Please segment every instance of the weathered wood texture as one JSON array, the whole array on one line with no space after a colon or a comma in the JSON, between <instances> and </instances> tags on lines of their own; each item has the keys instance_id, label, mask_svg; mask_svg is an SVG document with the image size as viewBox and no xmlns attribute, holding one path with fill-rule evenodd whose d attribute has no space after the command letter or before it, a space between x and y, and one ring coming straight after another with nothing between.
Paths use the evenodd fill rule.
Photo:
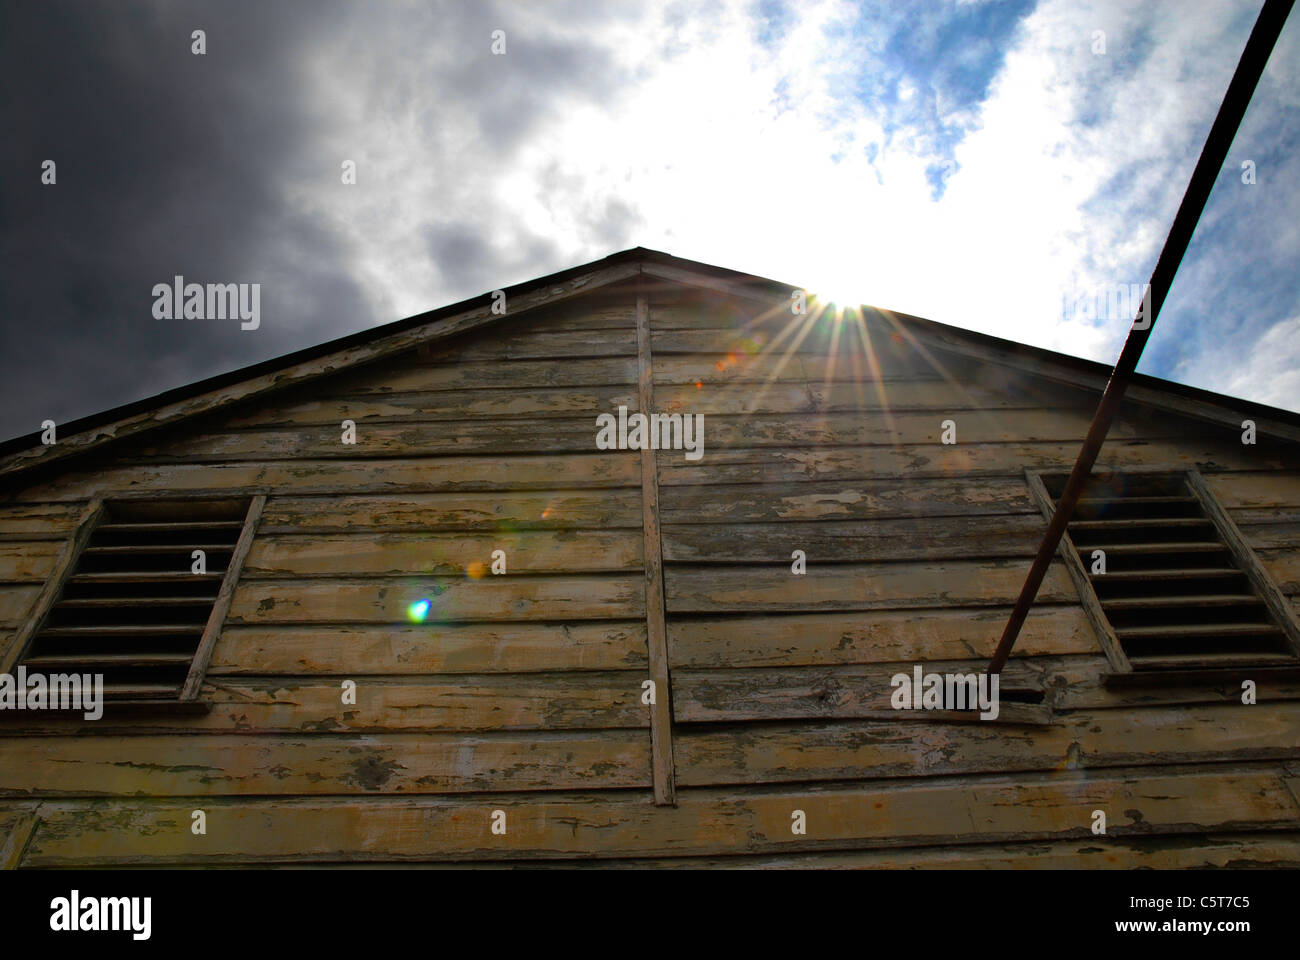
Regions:
<instances>
[{"instance_id":1,"label":"weathered wood texture","mask_svg":"<svg viewBox=\"0 0 1300 960\"><path fill-rule=\"evenodd\" d=\"M1090 838L1091 810L1111 810L1107 829L1111 842L1140 837L1234 831L1296 833L1300 828L1300 806L1287 788L1285 770L1277 764L1249 764L1226 771L1216 766L1000 777L938 782L892 782L837 788L751 792L682 791L676 807L656 807L634 797L594 794L428 799L378 798L300 799L214 798L205 802L208 834L195 838L189 829L194 800L48 800L23 863L33 867L262 861L325 862L481 860L630 856L712 856L744 851L757 854L1013 842L1038 843ZM505 810L509 829L503 837L490 834L491 811ZM807 835L792 835L790 814L797 809L806 813Z\"/></svg>"},{"instance_id":2,"label":"weathered wood texture","mask_svg":"<svg viewBox=\"0 0 1300 960\"><path fill-rule=\"evenodd\" d=\"M891 709L891 676L913 669L977 673L993 650L1045 526L1024 471L1068 471L1096 402L1091 381L957 354L943 341L921 350L884 320L804 323L755 286L722 296L735 282L654 267L671 286L619 287L638 274L621 265L516 303L498 324L478 306L435 330L415 328L337 359L301 364L282 379L228 387L71 443L85 454L55 473L0 484L0 647L23 628L92 500L266 496L260 520L198 694L208 713L111 711L99 721L37 713L0 716L0 866L437 864L822 867L1293 866L1300 862L1300 672L1281 668L1227 670L1156 686L1117 686L1074 582L1054 563L1008 667L1000 719ZM1243 447L1238 432L1164 409L1129 405L1101 452L1099 469L1198 470L1287 602L1300 607L1300 451L1276 438ZM704 416L704 457L595 448L595 415L620 408ZM1108 837L1091 836L1091 810L1108 810ZM209 835L193 838L188 814L202 805ZM655 678L659 715L641 701L643 680ZM508 812L508 834L490 834L494 809ZM807 835L790 833L792 810L807 812ZM431 601L423 623L410 620L411 603ZM1255 683L1258 704L1240 702L1245 679ZM957 443L941 442L945 419L956 421ZM646 585L662 559L662 597ZM806 553L806 573L791 572L793 550ZM492 573L493 551L505 551L506 574ZM355 421L356 444L343 443L343 420ZM636 293L649 297L639 332Z\"/></svg>"}]
</instances>

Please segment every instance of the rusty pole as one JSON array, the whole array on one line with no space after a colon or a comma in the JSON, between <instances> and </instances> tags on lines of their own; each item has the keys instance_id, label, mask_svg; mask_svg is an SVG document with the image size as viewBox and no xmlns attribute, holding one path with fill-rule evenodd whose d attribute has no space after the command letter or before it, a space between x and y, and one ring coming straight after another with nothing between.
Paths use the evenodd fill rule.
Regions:
<instances>
[{"instance_id":1,"label":"rusty pole","mask_svg":"<svg viewBox=\"0 0 1300 960\"><path fill-rule=\"evenodd\" d=\"M988 668L989 673L1001 673L1074 510L1083 487L1096 460L1154 324L1258 82L1295 0L1265 0L1212 126L1150 280L1148 291L1108 382L1081 449L1004 632Z\"/></svg>"}]
</instances>

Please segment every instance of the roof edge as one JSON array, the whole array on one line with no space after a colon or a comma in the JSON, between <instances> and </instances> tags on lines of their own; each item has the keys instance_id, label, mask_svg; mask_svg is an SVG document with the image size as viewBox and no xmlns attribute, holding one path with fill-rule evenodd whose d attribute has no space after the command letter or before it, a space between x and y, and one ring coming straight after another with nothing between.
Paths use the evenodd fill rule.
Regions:
<instances>
[{"instance_id":1,"label":"roof edge","mask_svg":"<svg viewBox=\"0 0 1300 960\"><path fill-rule=\"evenodd\" d=\"M493 292L487 293L252 364L61 424L60 452L42 456L41 430L0 442L0 479L7 479L46 464L71 458L124 436L132 436L243 400L408 349L428 336L442 337L504 319L504 315L489 315ZM798 286L637 246L582 264L503 288L510 300L533 298L519 312L562 301L634 275L645 265L662 267L647 272L689 284L707 279L717 282L699 284L719 292L743 295L782 292ZM907 314L873 307L874 311L908 324L939 349L955 350L990 362L1008 363L1023 370L1091 389L1103 389L1113 369L1108 365ZM1300 414L1144 374L1133 375L1131 399L1177 410L1180 405L1142 394L1163 394L1208 408L1184 413L1223 424L1226 412L1250 414L1269 423L1259 429L1300 442ZM300 366L319 365L318 372L274 379L261 389L203 402L202 398ZM151 412L191 401L195 404L157 422L145 422L119 435L117 427ZM318 362L340 354L337 367ZM363 347L389 343L366 352Z\"/></svg>"}]
</instances>

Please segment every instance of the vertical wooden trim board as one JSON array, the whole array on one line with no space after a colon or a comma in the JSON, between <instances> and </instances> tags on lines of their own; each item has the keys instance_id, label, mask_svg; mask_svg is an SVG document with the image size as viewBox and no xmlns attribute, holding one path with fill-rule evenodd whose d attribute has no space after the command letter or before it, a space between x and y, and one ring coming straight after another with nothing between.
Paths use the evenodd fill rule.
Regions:
<instances>
[{"instance_id":1,"label":"vertical wooden trim board","mask_svg":"<svg viewBox=\"0 0 1300 960\"><path fill-rule=\"evenodd\" d=\"M654 449L642 449L640 453L642 487L646 616L650 679L654 682L655 702L651 707L650 723L654 801L658 805L675 805L675 794L671 728L671 693L669 681L662 560L662 542L659 519L656 458ZM639 383L639 410L648 416L654 408L648 298L642 294L637 296L636 313Z\"/></svg>"},{"instance_id":2,"label":"vertical wooden trim board","mask_svg":"<svg viewBox=\"0 0 1300 960\"><path fill-rule=\"evenodd\" d=\"M191 701L196 699L214 650L215 644L230 606L243 564L251 548L255 533L267 499L266 495L259 494L252 498L244 523L201 638L180 696L181 701Z\"/></svg>"},{"instance_id":3,"label":"vertical wooden trim board","mask_svg":"<svg viewBox=\"0 0 1300 960\"><path fill-rule=\"evenodd\" d=\"M11 673L31 640L44 624L77 560L104 512L103 500L97 498L89 502L80 517L74 535L65 542L52 571L23 625L13 636L7 649L0 650L0 673Z\"/></svg>"}]
</instances>

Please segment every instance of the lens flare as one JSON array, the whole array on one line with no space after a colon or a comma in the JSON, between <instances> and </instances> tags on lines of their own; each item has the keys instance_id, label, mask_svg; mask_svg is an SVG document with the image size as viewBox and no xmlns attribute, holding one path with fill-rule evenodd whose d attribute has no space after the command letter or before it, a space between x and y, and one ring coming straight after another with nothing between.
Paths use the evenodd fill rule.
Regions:
<instances>
[{"instance_id":1,"label":"lens flare","mask_svg":"<svg viewBox=\"0 0 1300 960\"><path fill-rule=\"evenodd\" d=\"M408 618L411 622L418 623L424 622L428 614L431 607L431 602L427 599L421 599L409 605L407 612Z\"/></svg>"}]
</instances>

